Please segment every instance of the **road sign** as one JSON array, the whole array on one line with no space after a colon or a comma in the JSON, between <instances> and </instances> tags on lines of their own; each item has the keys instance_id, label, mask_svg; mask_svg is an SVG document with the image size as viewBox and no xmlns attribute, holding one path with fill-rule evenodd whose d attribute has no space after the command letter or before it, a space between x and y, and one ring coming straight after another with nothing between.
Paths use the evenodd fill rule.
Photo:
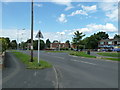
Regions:
<instances>
[{"instance_id":1,"label":"road sign","mask_svg":"<svg viewBox=\"0 0 120 90\"><path fill-rule=\"evenodd\" d=\"M43 36L41 32L42 31L39 31L36 36L36 38L43 38Z\"/></svg>"},{"instance_id":2,"label":"road sign","mask_svg":"<svg viewBox=\"0 0 120 90\"><path fill-rule=\"evenodd\" d=\"M40 50L40 38L43 38L43 36L41 32L42 31L39 31L36 36L37 39L38 37L38 63L40 66L40 54L39 56L40 52L39 53Z\"/></svg>"}]
</instances>

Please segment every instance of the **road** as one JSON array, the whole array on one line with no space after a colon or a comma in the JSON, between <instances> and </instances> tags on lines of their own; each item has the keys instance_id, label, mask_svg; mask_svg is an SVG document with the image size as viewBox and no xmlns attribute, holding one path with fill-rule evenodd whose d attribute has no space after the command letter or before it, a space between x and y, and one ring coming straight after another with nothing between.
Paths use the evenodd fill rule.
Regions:
<instances>
[{"instance_id":1,"label":"road","mask_svg":"<svg viewBox=\"0 0 120 90\"><path fill-rule=\"evenodd\" d=\"M13 69L15 64L16 66L17 62L19 63L19 64L17 68L15 70L18 68L18 69L15 73L16 75L8 80L7 79L5 83L3 83L3 87L13 87L14 85L15 84L10 82L14 82L18 85L15 87L39 87L37 88L44 87L55 87L54 83L57 83L58 87L61 88L118 88L118 63L113 61L97 59L84 58L80 57L72 56L66 53L50 53L43 51L41 51L40 54L41 59L49 62L53 64L54 68L48 69L46 69L42 71L28 70L25 69L23 64L19 62L14 60L15 63L13 64L9 62L13 67ZM3 78L7 78L5 77L10 76L6 74L12 71L9 70L4 70L3 73ZM37 56L37 51L34 51L34 56L38 57ZM20 51L29 54L31 53L28 51ZM38 72L38 74L39 75L35 76L33 74L36 72ZM41 80L46 83L40 84ZM24 83L27 85L21 84L19 83ZM32 86L33 82L34 81L35 84L33 85ZM47 74L45 70L49 70L47 72ZM35 79L35 80L33 80L33 76ZM25 81L29 81L30 82L25 82ZM31 83L29 86L28 83ZM9 69L9 68L10 67L6 68ZM48 76L50 75L51 77ZM4 79L2 80L5 81ZM53 72L54 70L54 74ZM32 75L31 74L32 72ZM24 80L21 80L22 79Z\"/></svg>"},{"instance_id":2,"label":"road","mask_svg":"<svg viewBox=\"0 0 120 90\"><path fill-rule=\"evenodd\" d=\"M64 88L117 88L118 86L118 63L113 61L97 59L91 59L79 57L71 56L69 54L65 53L50 53L46 52L42 51L44 52L40 52L40 55L41 59L45 60L53 64L57 71L58 75L58 77L59 87ZM37 56L37 51L34 51L34 56ZM30 54L29 50L24 53Z\"/></svg>"}]
</instances>

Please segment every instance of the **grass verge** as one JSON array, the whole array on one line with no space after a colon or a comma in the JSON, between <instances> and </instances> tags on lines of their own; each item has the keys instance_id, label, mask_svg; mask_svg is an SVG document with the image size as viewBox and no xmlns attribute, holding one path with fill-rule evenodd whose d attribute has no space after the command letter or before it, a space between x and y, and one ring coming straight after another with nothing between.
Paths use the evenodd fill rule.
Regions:
<instances>
[{"instance_id":1,"label":"grass verge","mask_svg":"<svg viewBox=\"0 0 120 90\"><path fill-rule=\"evenodd\" d=\"M116 61L120 61L120 58L101 58L103 59Z\"/></svg>"},{"instance_id":2,"label":"grass verge","mask_svg":"<svg viewBox=\"0 0 120 90\"><path fill-rule=\"evenodd\" d=\"M92 56L85 53L86 52L81 52L73 51L75 52L70 52L70 55L80 56L90 58L96 58L96 56Z\"/></svg>"},{"instance_id":3,"label":"grass verge","mask_svg":"<svg viewBox=\"0 0 120 90\"><path fill-rule=\"evenodd\" d=\"M96 54L99 54L97 55L107 56L114 57L118 57L120 55L118 53L108 52L101 52Z\"/></svg>"},{"instance_id":4,"label":"grass verge","mask_svg":"<svg viewBox=\"0 0 120 90\"><path fill-rule=\"evenodd\" d=\"M37 59L38 58L34 57L34 62L30 62L30 55L25 54L21 52L12 52L13 54L25 64L27 69L41 69L48 68L52 67L52 65L45 61L41 60L40 61L40 65L38 64Z\"/></svg>"}]
</instances>

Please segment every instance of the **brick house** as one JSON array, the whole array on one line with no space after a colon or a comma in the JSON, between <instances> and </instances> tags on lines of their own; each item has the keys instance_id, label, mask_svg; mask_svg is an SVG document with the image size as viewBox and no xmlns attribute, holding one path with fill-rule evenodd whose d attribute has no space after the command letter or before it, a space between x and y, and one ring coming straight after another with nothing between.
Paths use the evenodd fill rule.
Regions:
<instances>
[{"instance_id":1,"label":"brick house","mask_svg":"<svg viewBox=\"0 0 120 90\"><path fill-rule=\"evenodd\" d=\"M98 49L103 50L103 51L110 50L115 51L119 49L120 45L120 40L116 39L103 39L105 40L100 40L98 44Z\"/></svg>"},{"instance_id":2,"label":"brick house","mask_svg":"<svg viewBox=\"0 0 120 90\"><path fill-rule=\"evenodd\" d=\"M50 49L54 49L65 48L69 48L69 45L66 43L51 43L50 45Z\"/></svg>"}]
</instances>

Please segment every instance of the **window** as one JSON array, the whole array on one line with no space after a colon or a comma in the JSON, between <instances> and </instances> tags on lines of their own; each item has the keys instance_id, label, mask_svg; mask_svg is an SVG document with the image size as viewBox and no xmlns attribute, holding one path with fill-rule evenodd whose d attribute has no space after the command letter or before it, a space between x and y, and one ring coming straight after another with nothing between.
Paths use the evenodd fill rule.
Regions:
<instances>
[{"instance_id":1,"label":"window","mask_svg":"<svg viewBox=\"0 0 120 90\"><path fill-rule=\"evenodd\" d=\"M104 42L100 42L100 44L104 44Z\"/></svg>"},{"instance_id":2,"label":"window","mask_svg":"<svg viewBox=\"0 0 120 90\"><path fill-rule=\"evenodd\" d=\"M112 41L109 41L108 44L112 44Z\"/></svg>"}]
</instances>

